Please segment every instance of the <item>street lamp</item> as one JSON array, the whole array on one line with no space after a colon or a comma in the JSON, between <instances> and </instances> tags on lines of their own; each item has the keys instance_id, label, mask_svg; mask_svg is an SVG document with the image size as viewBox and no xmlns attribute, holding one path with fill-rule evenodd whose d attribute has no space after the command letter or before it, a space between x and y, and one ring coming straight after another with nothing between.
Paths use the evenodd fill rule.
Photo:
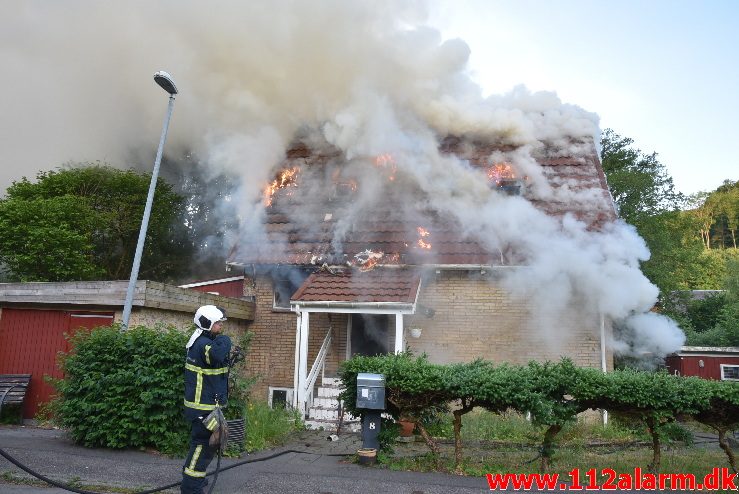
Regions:
<instances>
[{"instance_id":1,"label":"street lamp","mask_svg":"<svg viewBox=\"0 0 739 494\"><path fill-rule=\"evenodd\" d=\"M160 71L154 74L154 81L169 94L168 110L164 122L151 179L145 208L142 220L130 278L127 290L123 313L122 328L127 330L131 312L134 292L139 270L149 220L157 181L164 144L167 136L168 128L172 113L175 97L178 91L172 77L166 72Z\"/></svg>"}]
</instances>

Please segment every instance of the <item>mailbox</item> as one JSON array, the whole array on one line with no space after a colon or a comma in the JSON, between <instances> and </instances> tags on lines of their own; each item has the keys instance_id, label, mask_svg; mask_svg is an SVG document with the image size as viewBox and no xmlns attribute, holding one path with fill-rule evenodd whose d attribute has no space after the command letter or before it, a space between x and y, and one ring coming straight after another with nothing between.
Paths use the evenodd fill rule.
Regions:
<instances>
[{"instance_id":1,"label":"mailbox","mask_svg":"<svg viewBox=\"0 0 739 494\"><path fill-rule=\"evenodd\" d=\"M364 373L358 373L357 378L357 392L356 407L359 408L377 410L385 410L385 380L384 376L380 374Z\"/></svg>"}]
</instances>

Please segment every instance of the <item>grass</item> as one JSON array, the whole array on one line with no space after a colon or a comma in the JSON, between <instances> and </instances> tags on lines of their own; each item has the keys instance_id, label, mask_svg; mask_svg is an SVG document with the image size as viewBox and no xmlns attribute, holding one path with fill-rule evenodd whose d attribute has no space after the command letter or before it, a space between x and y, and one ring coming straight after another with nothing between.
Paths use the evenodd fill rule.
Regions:
<instances>
[{"instance_id":1,"label":"grass","mask_svg":"<svg viewBox=\"0 0 739 494\"><path fill-rule=\"evenodd\" d=\"M562 447L557 451L550 471L566 478L567 474L575 468L579 469L581 483L586 483L585 472L594 467L598 472L605 468L610 468L619 473L633 473L636 466L647 472L646 466L651 459L651 452L649 448L642 447L614 448L609 449L595 448ZM537 473L539 466L537 449L516 449L508 448L474 452L468 452L462 464L461 473L470 476L482 476L488 473ZM705 449L693 447L669 448L662 453L661 472L672 473L691 473L701 479L715 467L729 467L724 453L716 449ZM442 451L439 470L436 466L436 460L430 453L414 457L381 457L381 462L389 469L396 470L428 472L441 471L451 473L455 471L453 455L453 450Z\"/></svg>"},{"instance_id":2,"label":"grass","mask_svg":"<svg viewBox=\"0 0 739 494\"><path fill-rule=\"evenodd\" d=\"M255 401L248 403L246 411L246 443L247 451L253 451L262 450L283 443L292 432L304 429L298 413L294 410L286 408L270 408L266 402Z\"/></svg>"},{"instance_id":3,"label":"grass","mask_svg":"<svg viewBox=\"0 0 739 494\"><path fill-rule=\"evenodd\" d=\"M581 473L581 484L586 471L594 467L598 471L608 467L619 473L633 473L635 467L641 467L644 472L652 457L651 440L642 424L612 417L606 427L598 420L581 420L566 426L557 438L557 446L550 472L565 475L576 467ZM539 468L539 448L544 430L533 425L521 415L512 413L497 415L479 409L463 416L462 438L464 459L460 473L472 476L479 476L489 473L536 473ZM675 424L668 428L662 447L661 473L692 473L701 479L715 467L729 467L726 455L717 447L703 448L692 445L692 435L689 429L679 424ZM389 469L429 472L436 471L455 472L451 415L440 415L429 422L429 431L440 441L441 453L438 460L417 443L413 447L419 454L410 457L409 446L395 445L395 453L380 455L379 462Z\"/></svg>"},{"instance_id":4,"label":"grass","mask_svg":"<svg viewBox=\"0 0 739 494\"><path fill-rule=\"evenodd\" d=\"M543 430L534 426L523 415L511 412L500 414L491 413L481 409L476 409L462 417L462 436L463 442L476 441L487 441L518 444L539 444L543 435ZM599 419L582 420L566 425L557 437L558 443L581 445L603 442L622 444L637 441L646 441L651 440L642 425L611 418L607 426L603 426ZM453 440L452 414L443 414L432 419L428 430L433 436L449 440Z\"/></svg>"}]
</instances>

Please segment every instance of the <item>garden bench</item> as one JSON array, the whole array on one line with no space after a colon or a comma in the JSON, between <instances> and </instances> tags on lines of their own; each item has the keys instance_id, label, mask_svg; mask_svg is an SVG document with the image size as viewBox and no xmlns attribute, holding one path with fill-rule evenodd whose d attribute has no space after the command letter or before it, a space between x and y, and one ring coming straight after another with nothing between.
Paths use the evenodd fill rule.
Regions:
<instances>
[{"instance_id":1,"label":"garden bench","mask_svg":"<svg viewBox=\"0 0 739 494\"><path fill-rule=\"evenodd\" d=\"M22 409L31 378L31 374L0 374L0 413L4 404L20 404L21 408L20 419L21 424L23 420L23 414Z\"/></svg>"}]
</instances>

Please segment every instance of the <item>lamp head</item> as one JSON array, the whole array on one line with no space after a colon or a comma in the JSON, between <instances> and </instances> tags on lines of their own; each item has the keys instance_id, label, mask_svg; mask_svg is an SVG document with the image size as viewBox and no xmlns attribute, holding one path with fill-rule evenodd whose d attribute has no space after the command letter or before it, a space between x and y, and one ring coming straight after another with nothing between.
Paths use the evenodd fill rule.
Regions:
<instances>
[{"instance_id":1,"label":"lamp head","mask_svg":"<svg viewBox=\"0 0 739 494\"><path fill-rule=\"evenodd\" d=\"M154 79L156 83L171 95L178 94L178 91L172 78L167 72L163 71L159 71L154 74Z\"/></svg>"}]
</instances>

